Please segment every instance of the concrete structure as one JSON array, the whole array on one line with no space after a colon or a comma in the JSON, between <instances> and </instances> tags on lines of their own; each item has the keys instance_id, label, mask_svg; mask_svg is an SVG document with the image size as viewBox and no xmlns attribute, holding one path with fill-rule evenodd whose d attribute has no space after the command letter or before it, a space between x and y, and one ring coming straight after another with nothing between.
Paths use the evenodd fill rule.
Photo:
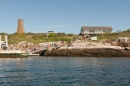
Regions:
<instances>
[{"instance_id":1,"label":"concrete structure","mask_svg":"<svg viewBox=\"0 0 130 86\"><path fill-rule=\"evenodd\" d=\"M19 50L9 50L11 51L5 50L7 51L3 50L1 51L0 52L1 53L5 53L3 54L9 53L7 54L16 53L23 53Z\"/></svg>"},{"instance_id":2,"label":"concrete structure","mask_svg":"<svg viewBox=\"0 0 130 86\"><path fill-rule=\"evenodd\" d=\"M24 20L20 19L18 20L18 24L17 33L20 34L21 34L25 33L24 28Z\"/></svg>"},{"instance_id":3,"label":"concrete structure","mask_svg":"<svg viewBox=\"0 0 130 86\"><path fill-rule=\"evenodd\" d=\"M7 48L8 46L8 38L5 34L5 44Z\"/></svg>"},{"instance_id":4,"label":"concrete structure","mask_svg":"<svg viewBox=\"0 0 130 86\"><path fill-rule=\"evenodd\" d=\"M97 26L84 26L80 28L82 29L81 30L80 35L86 35L93 36L105 33L109 33L112 32L113 29L110 27L103 27L99 26L101 27Z\"/></svg>"},{"instance_id":5,"label":"concrete structure","mask_svg":"<svg viewBox=\"0 0 130 86\"><path fill-rule=\"evenodd\" d=\"M91 37L91 40L97 40L97 37Z\"/></svg>"},{"instance_id":6,"label":"concrete structure","mask_svg":"<svg viewBox=\"0 0 130 86\"><path fill-rule=\"evenodd\" d=\"M126 37L118 37L118 41L122 42L126 42L130 43L130 38Z\"/></svg>"},{"instance_id":7,"label":"concrete structure","mask_svg":"<svg viewBox=\"0 0 130 86\"><path fill-rule=\"evenodd\" d=\"M1 34L0 37L0 49L4 49L8 47L8 38L9 37L5 36L5 40L3 42L1 39Z\"/></svg>"}]
</instances>

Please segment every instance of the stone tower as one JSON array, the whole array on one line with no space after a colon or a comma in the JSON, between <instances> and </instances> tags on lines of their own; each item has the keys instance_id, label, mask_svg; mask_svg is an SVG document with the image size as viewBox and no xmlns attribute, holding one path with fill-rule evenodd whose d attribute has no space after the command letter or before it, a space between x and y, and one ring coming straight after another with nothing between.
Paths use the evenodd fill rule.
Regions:
<instances>
[{"instance_id":1,"label":"stone tower","mask_svg":"<svg viewBox=\"0 0 130 86\"><path fill-rule=\"evenodd\" d=\"M24 25L24 20L20 19L18 19L18 24L17 33L19 34L23 34L25 32L24 30L24 26L23 23Z\"/></svg>"}]
</instances>

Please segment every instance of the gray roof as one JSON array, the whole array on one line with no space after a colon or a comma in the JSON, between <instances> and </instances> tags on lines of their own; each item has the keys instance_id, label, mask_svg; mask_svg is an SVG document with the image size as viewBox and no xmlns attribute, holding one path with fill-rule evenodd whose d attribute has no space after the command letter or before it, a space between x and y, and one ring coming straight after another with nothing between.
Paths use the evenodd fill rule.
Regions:
<instances>
[{"instance_id":1,"label":"gray roof","mask_svg":"<svg viewBox=\"0 0 130 86\"><path fill-rule=\"evenodd\" d=\"M113 30L112 27L99 26L85 26L81 27L81 30L107 30L112 31Z\"/></svg>"}]
</instances>

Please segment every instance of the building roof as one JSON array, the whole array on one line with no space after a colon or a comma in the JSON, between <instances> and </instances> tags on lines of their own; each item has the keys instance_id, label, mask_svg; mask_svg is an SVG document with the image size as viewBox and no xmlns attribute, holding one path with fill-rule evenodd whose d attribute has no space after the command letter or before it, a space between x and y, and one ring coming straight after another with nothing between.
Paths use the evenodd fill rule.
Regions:
<instances>
[{"instance_id":1,"label":"building roof","mask_svg":"<svg viewBox=\"0 0 130 86\"><path fill-rule=\"evenodd\" d=\"M99 26L85 26L81 27L81 30L108 30L112 31L113 30L112 27Z\"/></svg>"}]
</instances>

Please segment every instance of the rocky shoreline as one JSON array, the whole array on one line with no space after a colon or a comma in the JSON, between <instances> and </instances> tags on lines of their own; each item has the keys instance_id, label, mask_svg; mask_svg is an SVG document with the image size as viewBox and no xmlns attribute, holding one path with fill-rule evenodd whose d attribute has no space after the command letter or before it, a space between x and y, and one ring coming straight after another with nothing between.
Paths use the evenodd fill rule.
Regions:
<instances>
[{"instance_id":1,"label":"rocky shoreline","mask_svg":"<svg viewBox=\"0 0 130 86\"><path fill-rule=\"evenodd\" d=\"M90 43L88 39L82 40L78 38L79 39L74 39L73 41L67 42L63 41L53 42L45 42L37 44L32 43L25 41L23 41L17 44L13 45L8 45L10 46L6 49L0 50L3 54L3 50L4 52L11 51L9 52L13 51L17 50L16 51L20 50L18 51L22 52L26 52L30 54L30 53L33 54L39 54L41 56L60 56L77 57L130 57L130 41L124 42L126 41L98 41L100 42L92 41Z\"/></svg>"},{"instance_id":2,"label":"rocky shoreline","mask_svg":"<svg viewBox=\"0 0 130 86\"><path fill-rule=\"evenodd\" d=\"M130 50L128 49L119 49L105 48L93 48L91 49L54 49L50 51L48 49L44 54L44 56L61 56L76 57L130 57Z\"/></svg>"}]
</instances>

